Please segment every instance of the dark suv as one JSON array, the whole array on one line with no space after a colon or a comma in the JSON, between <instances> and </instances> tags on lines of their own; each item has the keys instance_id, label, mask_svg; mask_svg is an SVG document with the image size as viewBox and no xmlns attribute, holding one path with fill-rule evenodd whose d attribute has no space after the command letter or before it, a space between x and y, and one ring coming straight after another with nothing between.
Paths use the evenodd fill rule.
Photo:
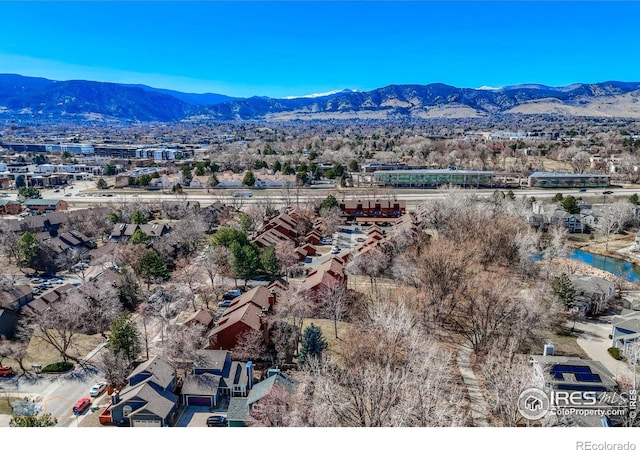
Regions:
<instances>
[{"instance_id":1,"label":"dark suv","mask_svg":"<svg viewBox=\"0 0 640 450\"><path fill-rule=\"evenodd\" d=\"M207 419L207 426L210 427L227 427L228 423L228 421L226 417L219 415L212 415L214 416L209 416Z\"/></svg>"}]
</instances>

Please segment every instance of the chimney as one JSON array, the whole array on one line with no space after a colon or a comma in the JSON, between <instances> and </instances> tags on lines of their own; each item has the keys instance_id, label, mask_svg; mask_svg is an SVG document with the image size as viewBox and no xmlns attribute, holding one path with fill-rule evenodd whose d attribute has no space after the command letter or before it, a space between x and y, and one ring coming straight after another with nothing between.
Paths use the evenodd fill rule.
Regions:
<instances>
[{"instance_id":1,"label":"chimney","mask_svg":"<svg viewBox=\"0 0 640 450\"><path fill-rule=\"evenodd\" d=\"M269 298L268 296L269 304L272 306L274 306L276 301L276 294L275 290L271 290L270 293Z\"/></svg>"},{"instance_id":2,"label":"chimney","mask_svg":"<svg viewBox=\"0 0 640 450\"><path fill-rule=\"evenodd\" d=\"M120 399L119 394L119 390L114 390L112 394L111 395L111 399L112 405L115 405L119 403Z\"/></svg>"},{"instance_id":3,"label":"chimney","mask_svg":"<svg viewBox=\"0 0 640 450\"><path fill-rule=\"evenodd\" d=\"M247 361L246 368L247 375L248 379L248 386L247 384L248 389L252 389L253 385L253 366L252 361Z\"/></svg>"}]
</instances>

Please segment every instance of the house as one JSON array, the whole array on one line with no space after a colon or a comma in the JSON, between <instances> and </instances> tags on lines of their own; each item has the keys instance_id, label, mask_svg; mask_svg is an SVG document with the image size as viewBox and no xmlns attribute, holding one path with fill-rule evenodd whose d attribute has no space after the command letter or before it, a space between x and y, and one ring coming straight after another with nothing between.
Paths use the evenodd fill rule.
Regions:
<instances>
[{"instance_id":1,"label":"house","mask_svg":"<svg viewBox=\"0 0 640 450\"><path fill-rule=\"evenodd\" d=\"M206 330L210 329L214 322L213 317L208 311L202 309L195 312L185 319L183 323L185 326L189 326L200 325Z\"/></svg>"},{"instance_id":2,"label":"house","mask_svg":"<svg viewBox=\"0 0 640 450\"><path fill-rule=\"evenodd\" d=\"M251 302L241 305L220 318L216 323L213 330L208 334L209 344L207 349L217 349L230 350L234 348L238 340L242 334L251 330L263 331L265 335L264 338L266 342L268 333L265 313L262 308Z\"/></svg>"},{"instance_id":3,"label":"house","mask_svg":"<svg viewBox=\"0 0 640 450\"><path fill-rule=\"evenodd\" d=\"M606 407L613 408L622 406L622 397L615 395L621 391L612 375L600 361L586 360L577 357L551 356L547 355L543 356L536 355L531 357L530 361L533 367L536 384L540 386L550 400L550 407L557 409L566 409L564 414L547 414L543 420L546 424L556 420L564 426L604 426L609 426L609 417L602 412ZM588 401L582 401L593 397L597 400L595 407ZM589 410L589 414L580 414L585 411L572 412L577 409Z\"/></svg>"},{"instance_id":4,"label":"house","mask_svg":"<svg viewBox=\"0 0 640 450\"><path fill-rule=\"evenodd\" d=\"M252 303L261 308L266 313L275 303L275 294L270 292L269 289L263 286L257 286L237 297L233 301L222 317L232 314L237 309L249 303Z\"/></svg>"},{"instance_id":5,"label":"house","mask_svg":"<svg viewBox=\"0 0 640 450\"><path fill-rule=\"evenodd\" d=\"M549 225L561 225L565 227L569 232L574 233L583 233L587 231L585 226L582 221L580 214L571 214L563 210L557 209L559 210L554 211L549 220Z\"/></svg>"},{"instance_id":6,"label":"house","mask_svg":"<svg viewBox=\"0 0 640 450\"><path fill-rule=\"evenodd\" d=\"M249 425L252 420L250 416L250 412L255 409L260 407L260 401L274 391L274 389L284 389L290 392L294 389L294 381L279 371L274 371L269 377L253 386L246 398L231 398L229 404L227 416L229 427L243 427Z\"/></svg>"},{"instance_id":7,"label":"house","mask_svg":"<svg viewBox=\"0 0 640 450\"><path fill-rule=\"evenodd\" d=\"M324 285L330 285L334 283L346 283L347 277L344 271L344 262L338 258L333 257L323 261L320 265L310 272L302 283L299 288L299 292L308 295L312 295L318 291Z\"/></svg>"},{"instance_id":8,"label":"house","mask_svg":"<svg viewBox=\"0 0 640 450\"><path fill-rule=\"evenodd\" d=\"M15 334L20 316L20 310L24 307L30 304L33 300L33 296L31 287L27 285L16 285L9 289L0 290L0 336L12 338Z\"/></svg>"},{"instance_id":9,"label":"house","mask_svg":"<svg viewBox=\"0 0 640 450\"><path fill-rule=\"evenodd\" d=\"M66 201L59 199L28 199L24 201L24 206L32 212L36 212L43 213L56 211L63 211L68 209L68 205Z\"/></svg>"},{"instance_id":10,"label":"house","mask_svg":"<svg viewBox=\"0 0 640 450\"><path fill-rule=\"evenodd\" d=\"M615 294L615 283L599 277L588 275L570 275L569 278L572 283L576 293L575 301L580 309L587 315L597 315L604 311L609 303L613 298Z\"/></svg>"},{"instance_id":11,"label":"house","mask_svg":"<svg viewBox=\"0 0 640 450\"><path fill-rule=\"evenodd\" d=\"M155 238L156 237L161 237L168 233L170 229L166 224L132 224L118 223L114 225L110 234L110 239L115 240L127 240L131 238L137 230L141 230L143 232L149 237Z\"/></svg>"},{"instance_id":12,"label":"house","mask_svg":"<svg viewBox=\"0 0 640 450\"><path fill-rule=\"evenodd\" d=\"M634 312L616 320L612 325L612 346L620 349L625 356L630 356L632 351L632 346L636 345L640 340L640 312Z\"/></svg>"},{"instance_id":13,"label":"house","mask_svg":"<svg viewBox=\"0 0 640 450\"><path fill-rule=\"evenodd\" d=\"M22 210L22 205L18 202L15 201L2 199L0 202L0 214L4 214L15 215L19 214Z\"/></svg>"},{"instance_id":14,"label":"house","mask_svg":"<svg viewBox=\"0 0 640 450\"><path fill-rule=\"evenodd\" d=\"M135 368L128 377L128 385L121 390L113 392L111 404L107 409L111 416L111 422L119 426L144 427L159 427L172 425L176 420L178 396L174 394L177 383L177 375L175 367L163 358L156 356Z\"/></svg>"},{"instance_id":15,"label":"house","mask_svg":"<svg viewBox=\"0 0 640 450\"><path fill-rule=\"evenodd\" d=\"M220 398L227 397L246 396L253 385L254 378L252 362L232 361L230 352L223 350L199 350L197 354L196 363L192 373L185 378L181 392L183 404L191 406L207 406L212 407L217 406Z\"/></svg>"},{"instance_id":16,"label":"house","mask_svg":"<svg viewBox=\"0 0 640 450\"><path fill-rule=\"evenodd\" d=\"M63 253L71 249L77 249L81 248L94 249L97 247L95 243L84 234L75 230L73 230L68 232L61 234L56 237L49 240L52 248L58 253Z\"/></svg>"},{"instance_id":17,"label":"house","mask_svg":"<svg viewBox=\"0 0 640 450\"><path fill-rule=\"evenodd\" d=\"M139 229L143 232L149 237L153 237L154 238L163 236L168 233L170 229L169 229L168 225L164 224L143 224L139 225Z\"/></svg>"}]
</instances>

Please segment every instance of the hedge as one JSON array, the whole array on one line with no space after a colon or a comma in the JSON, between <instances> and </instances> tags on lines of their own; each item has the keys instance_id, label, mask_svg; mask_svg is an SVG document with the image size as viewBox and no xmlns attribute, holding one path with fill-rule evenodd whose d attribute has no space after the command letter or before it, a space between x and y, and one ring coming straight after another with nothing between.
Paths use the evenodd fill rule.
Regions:
<instances>
[{"instance_id":1,"label":"hedge","mask_svg":"<svg viewBox=\"0 0 640 450\"><path fill-rule=\"evenodd\" d=\"M73 364L69 362L60 361L62 362L57 362L43 367L42 372L45 373L56 373L65 372L73 368Z\"/></svg>"}]
</instances>

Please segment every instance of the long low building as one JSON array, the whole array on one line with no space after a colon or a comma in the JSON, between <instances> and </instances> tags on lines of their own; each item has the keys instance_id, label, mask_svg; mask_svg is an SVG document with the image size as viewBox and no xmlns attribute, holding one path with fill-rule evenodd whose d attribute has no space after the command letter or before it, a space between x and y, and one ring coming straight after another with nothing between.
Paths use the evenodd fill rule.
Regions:
<instances>
[{"instance_id":1,"label":"long low building","mask_svg":"<svg viewBox=\"0 0 640 450\"><path fill-rule=\"evenodd\" d=\"M610 176L605 174L584 174L566 173L544 172L534 172L529 176L528 187L547 188L577 188L600 187L608 187L610 184Z\"/></svg>"},{"instance_id":2,"label":"long low building","mask_svg":"<svg viewBox=\"0 0 640 450\"><path fill-rule=\"evenodd\" d=\"M373 173L374 181L380 184L402 187L433 188L445 185L450 185L464 187L489 187L493 186L493 178L494 172L490 171L458 170L456 169L421 169L417 170L393 170L377 171Z\"/></svg>"}]
</instances>

